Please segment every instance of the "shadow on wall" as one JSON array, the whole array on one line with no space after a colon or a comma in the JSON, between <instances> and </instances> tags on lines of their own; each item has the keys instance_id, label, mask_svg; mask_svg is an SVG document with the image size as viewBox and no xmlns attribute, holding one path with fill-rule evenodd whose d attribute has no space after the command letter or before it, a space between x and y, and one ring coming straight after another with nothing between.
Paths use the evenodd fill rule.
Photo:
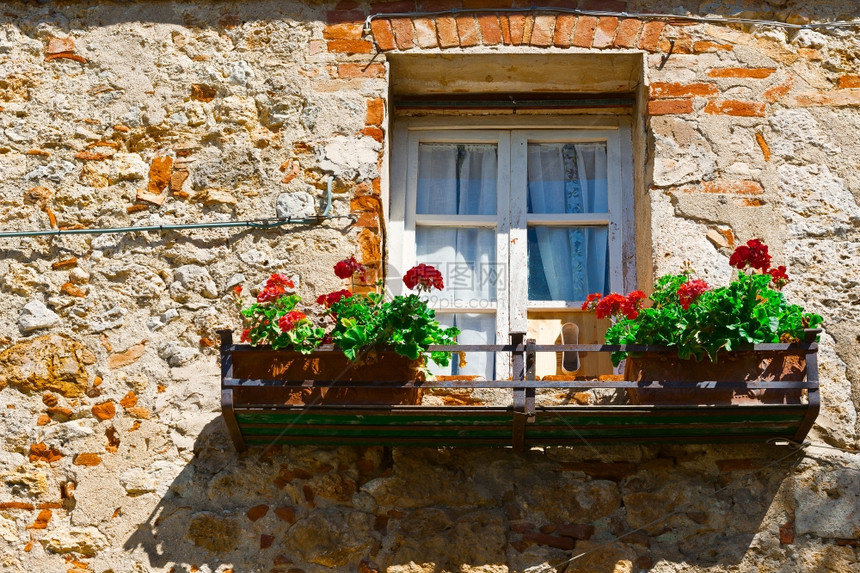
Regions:
<instances>
[{"instance_id":1,"label":"shadow on wall","mask_svg":"<svg viewBox=\"0 0 860 573\"><path fill-rule=\"evenodd\" d=\"M299 572L348 571L433 572L465 570L522 571L544 564L557 565L586 550L591 553L573 563L566 571L611 572L621 562L635 569L647 569L660 560L699 566L730 565L740 563L760 529L772 533L758 536L757 545L771 541L779 553L779 527L785 523L788 507L777 495L794 457L752 476L749 468L762 467L785 455L787 450L765 446L662 447L556 448L519 455L504 449L343 447L254 448L241 455L234 451L221 416L206 425L196 442L193 459L174 480L150 516L124 544L130 558L155 568L186 570ZM643 528L613 543L616 536Z\"/></svg>"}]
</instances>

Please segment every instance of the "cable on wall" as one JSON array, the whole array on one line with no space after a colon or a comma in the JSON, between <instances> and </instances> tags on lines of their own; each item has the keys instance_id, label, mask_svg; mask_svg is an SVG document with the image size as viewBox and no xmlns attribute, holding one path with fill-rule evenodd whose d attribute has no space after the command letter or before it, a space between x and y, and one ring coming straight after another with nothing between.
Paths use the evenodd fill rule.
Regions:
<instances>
[{"instance_id":1,"label":"cable on wall","mask_svg":"<svg viewBox=\"0 0 860 573\"><path fill-rule=\"evenodd\" d=\"M121 234L139 232L181 230L194 229L247 227L257 229L271 229L293 224L307 225L318 224L325 220L345 218L350 219L354 222L357 218L354 214L338 215L331 215L333 178L330 177L327 186L326 206L321 214L307 218L267 218L251 220L213 222L207 223L155 225L111 228L61 229L0 232L0 238L10 238L44 236L55 236L85 234Z\"/></svg>"}]
</instances>

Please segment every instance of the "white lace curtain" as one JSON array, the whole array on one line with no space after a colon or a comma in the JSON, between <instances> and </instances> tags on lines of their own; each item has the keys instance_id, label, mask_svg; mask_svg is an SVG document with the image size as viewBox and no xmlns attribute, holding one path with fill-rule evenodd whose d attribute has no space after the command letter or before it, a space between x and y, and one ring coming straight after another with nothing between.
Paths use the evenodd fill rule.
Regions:
<instances>
[{"instance_id":1,"label":"white lace curtain","mask_svg":"<svg viewBox=\"0 0 860 573\"><path fill-rule=\"evenodd\" d=\"M608 279L608 229L604 227L576 227L572 228L541 226L534 226L529 228L529 300L580 301L593 292L607 293ZM528 204L530 213L608 213L607 165L606 146L602 143L579 144L528 144Z\"/></svg>"},{"instance_id":2,"label":"white lace curtain","mask_svg":"<svg viewBox=\"0 0 860 573\"><path fill-rule=\"evenodd\" d=\"M452 215L452 224L456 223L456 215L495 215L497 199L497 147L492 144L422 144L419 148L419 166L416 210L417 214L439 214ZM417 261L434 265L444 274L446 289L439 295L441 307L453 308L455 302L464 305L458 308L481 308L496 300L496 269L495 230L490 228L425 227L417 226L416 232ZM495 313L439 313L440 322L459 327L461 331L458 341L462 344L495 344ZM467 366L460 368L456 363L440 374L454 373L485 376L488 380L493 378L492 354L470 353Z\"/></svg>"}]
</instances>

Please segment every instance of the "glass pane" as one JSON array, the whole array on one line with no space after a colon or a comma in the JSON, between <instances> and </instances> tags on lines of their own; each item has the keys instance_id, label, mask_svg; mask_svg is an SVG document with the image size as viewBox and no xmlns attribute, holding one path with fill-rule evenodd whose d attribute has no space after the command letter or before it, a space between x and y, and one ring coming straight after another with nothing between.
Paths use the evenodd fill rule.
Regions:
<instances>
[{"instance_id":1,"label":"glass pane","mask_svg":"<svg viewBox=\"0 0 860 573\"><path fill-rule=\"evenodd\" d=\"M416 211L419 214L491 215L496 213L497 173L497 146L493 144L423 144L419 145L419 158Z\"/></svg>"},{"instance_id":2,"label":"glass pane","mask_svg":"<svg viewBox=\"0 0 860 573\"><path fill-rule=\"evenodd\" d=\"M607 160L605 143L529 143L527 155L528 189L528 213L608 213Z\"/></svg>"},{"instance_id":3,"label":"glass pane","mask_svg":"<svg viewBox=\"0 0 860 573\"><path fill-rule=\"evenodd\" d=\"M529 274L528 295L529 300L538 301L582 301L591 293L598 292L608 294L609 281L608 229L604 227L558 227L536 226L528 228L528 270Z\"/></svg>"},{"instance_id":4,"label":"glass pane","mask_svg":"<svg viewBox=\"0 0 860 573\"><path fill-rule=\"evenodd\" d=\"M455 326L462 331L457 340L458 344L495 344L496 319L495 314L487 313L476 314L458 313L439 313L436 317L444 327ZM487 380L494 380L494 353L471 352L466 354L466 364L461 366L457 355L453 355L450 366L443 368L430 362L429 369L435 375L461 375L470 376L475 375Z\"/></svg>"},{"instance_id":5,"label":"glass pane","mask_svg":"<svg viewBox=\"0 0 860 573\"><path fill-rule=\"evenodd\" d=\"M494 229L434 227L419 227L415 231L416 240L417 262L435 266L443 275L445 289L441 291L433 291L430 295L431 304L439 308L478 309L491 307L490 303L495 301L497 285L504 285L505 277L501 276L496 261L496 237Z\"/></svg>"}]
</instances>

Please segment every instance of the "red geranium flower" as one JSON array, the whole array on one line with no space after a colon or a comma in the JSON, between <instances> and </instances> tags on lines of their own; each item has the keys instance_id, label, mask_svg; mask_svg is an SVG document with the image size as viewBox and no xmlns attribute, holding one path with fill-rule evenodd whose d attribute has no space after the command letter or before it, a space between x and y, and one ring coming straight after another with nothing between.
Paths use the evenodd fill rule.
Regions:
<instances>
[{"instance_id":1,"label":"red geranium flower","mask_svg":"<svg viewBox=\"0 0 860 573\"><path fill-rule=\"evenodd\" d=\"M777 289L781 289L783 286L789 282L789 278L786 273L786 267L781 265L780 267L772 268L767 271L772 277L772 282Z\"/></svg>"},{"instance_id":2,"label":"red geranium flower","mask_svg":"<svg viewBox=\"0 0 860 573\"><path fill-rule=\"evenodd\" d=\"M317 303L325 305L326 308L330 308L334 304L344 298L352 297L352 294L349 290L343 289L341 290L332 292L327 294L321 295L317 298Z\"/></svg>"},{"instance_id":3,"label":"red geranium flower","mask_svg":"<svg viewBox=\"0 0 860 573\"><path fill-rule=\"evenodd\" d=\"M627 318L631 320L637 318L642 305L642 301L648 297L640 290L636 290L628 294L627 297L621 306L621 311L625 316Z\"/></svg>"},{"instance_id":4,"label":"red geranium flower","mask_svg":"<svg viewBox=\"0 0 860 573\"><path fill-rule=\"evenodd\" d=\"M257 302L266 302L276 300L285 294L287 289L295 288L293 281L285 275L276 273L270 276L264 287L257 296Z\"/></svg>"},{"instance_id":5,"label":"red geranium flower","mask_svg":"<svg viewBox=\"0 0 860 573\"><path fill-rule=\"evenodd\" d=\"M348 279L352 277L357 273L359 274L361 279L365 281L365 276L366 268L353 257L339 261L334 267L334 271L336 276L342 279Z\"/></svg>"},{"instance_id":6,"label":"red geranium flower","mask_svg":"<svg viewBox=\"0 0 860 573\"><path fill-rule=\"evenodd\" d=\"M622 312L623 305L626 305L627 299L623 296L616 293L611 293L600 300L595 307L597 319L601 319L616 315Z\"/></svg>"},{"instance_id":7,"label":"red geranium flower","mask_svg":"<svg viewBox=\"0 0 860 573\"><path fill-rule=\"evenodd\" d=\"M241 332L240 341L241 342L250 342L250 329L246 328Z\"/></svg>"},{"instance_id":8,"label":"red geranium flower","mask_svg":"<svg viewBox=\"0 0 860 573\"><path fill-rule=\"evenodd\" d=\"M233 287L233 290L236 295L241 295L242 290L242 286L241 285L237 285Z\"/></svg>"},{"instance_id":9,"label":"red geranium flower","mask_svg":"<svg viewBox=\"0 0 860 573\"><path fill-rule=\"evenodd\" d=\"M768 247L758 239L751 239L744 245L738 246L731 256L729 262L730 265L739 269L744 269L746 266L766 272L770 268L771 257L768 253Z\"/></svg>"},{"instance_id":10,"label":"red geranium flower","mask_svg":"<svg viewBox=\"0 0 860 573\"><path fill-rule=\"evenodd\" d=\"M603 297L602 293L591 293L586 299L581 308L584 310L594 311L599 301Z\"/></svg>"},{"instance_id":11,"label":"red geranium flower","mask_svg":"<svg viewBox=\"0 0 860 573\"><path fill-rule=\"evenodd\" d=\"M684 310L688 310L691 305L706 291L711 287L704 281L699 279L694 279L684 283L678 288L677 293L680 304Z\"/></svg>"},{"instance_id":12,"label":"red geranium flower","mask_svg":"<svg viewBox=\"0 0 860 573\"><path fill-rule=\"evenodd\" d=\"M283 332L287 332L295 328L299 322L306 319L306 315L300 311L294 311L290 311L290 312L279 318L278 325Z\"/></svg>"},{"instance_id":13,"label":"red geranium flower","mask_svg":"<svg viewBox=\"0 0 860 573\"><path fill-rule=\"evenodd\" d=\"M440 272L433 267L422 263L410 269L403 277L404 284L411 290L417 287L419 291L424 290L429 292L433 287L440 290L444 288L443 278Z\"/></svg>"}]
</instances>

